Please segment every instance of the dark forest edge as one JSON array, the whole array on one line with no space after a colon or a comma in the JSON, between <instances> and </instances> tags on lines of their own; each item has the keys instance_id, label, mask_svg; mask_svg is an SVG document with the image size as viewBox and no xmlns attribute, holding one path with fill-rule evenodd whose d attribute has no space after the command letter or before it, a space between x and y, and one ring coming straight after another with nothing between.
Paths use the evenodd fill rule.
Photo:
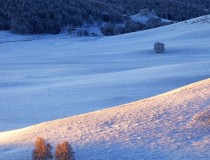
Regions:
<instances>
[{"instance_id":1,"label":"dark forest edge","mask_svg":"<svg viewBox=\"0 0 210 160\"><path fill-rule=\"evenodd\" d=\"M205 15L210 13L210 0L155 0L129 0L131 1L123 0L44 0L0 0L0 30L8 30L14 33L21 34L43 34L41 33L58 34L65 28L70 33L74 32L79 27L86 25L94 25L98 27L104 35L114 35L138 31L153 28L170 24L174 21L181 21ZM143 11L155 13L159 18L151 18L147 24L132 21L129 17ZM83 29L76 32L78 36L88 36L90 35L95 36L97 35L94 33L89 33L89 31ZM170 20L170 22L161 22L161 17Z\"/></svg>"}]
</instances>

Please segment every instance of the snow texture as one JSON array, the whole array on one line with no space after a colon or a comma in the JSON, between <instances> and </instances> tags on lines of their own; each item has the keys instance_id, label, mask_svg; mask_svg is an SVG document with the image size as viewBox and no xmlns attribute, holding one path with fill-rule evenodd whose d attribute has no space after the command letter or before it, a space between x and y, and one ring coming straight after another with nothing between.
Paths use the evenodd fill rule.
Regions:
<instances>
[{"instance_id":1,"label":"snow texture","mask_svg":"<svg viewBox=\"0 0 210 160\"><path fill-rule=\"evenodd\" d=\"M55 147L56 143L67 140L73 145L75 155L77 160L103 160L107 159L112 160L127 160L156 159L180 160L189 159L209 159L210 155L209 151L210 147L210 135L209 127L200 123L205 120L207 116L209 122L209 112L205 112L210 109L210 78L172 91L161 95L112 108L72 117L43 123L22 129L0 133L0 159L17 160L23 160L30 159L34 141L39 136L43 137ZM206 117L204 118L197 118L199 117Z\"/></svg>"},{"instance_id":2,"label":"snow texture","mask_svg":"<svg viewBox=\"0 0 210 160\"><path fill-rule=\"evenodd\" d=\"M0 132L3 131L25 127L42 122L90 112L146 98L210 77L210 56L209 52L210 48L210 25L207 20L206 24L198 18L190 21L140 32L108 37L74 37L63 34L57 35L44 35L40 36L36 35L22 36L16 35L3 31L0 32L0 119ZM162 55L155 54L153 50L153 46L155 42L163 42L166 46L166 53Z\"/></svg>"},{"instance_id":3,"label":"snow texture","mask_svg":"<svg viewBox=\"0 0 210 160\"><path fill-rule=\"evenodd\" d=\"M176 90L147 99L146 98L210 77L210 57L209 52L210 30L209 16L150 30L117 36L97 38L78 38L65 35L19 36L4 32L0 32L0 119L0 131L19 128L33 124L50 120L85 113L87 114L51 121L25 128L0 133L0 160L30 160L34 141L38 135L43 137L55 147L56 143L66 140L72 143L78 160L102 160L106 159L113 160L168 159L173 160L182 159L210 159L209 113L210 107L210 79L204 80ZM153 44L158 41L166 44L166 53L162 55L153 53ZM134 101L139 99L143 100L104 110L99 110L112 106ZM92 111L97 112L86 113Z\"/></svg>"}]
</instances>

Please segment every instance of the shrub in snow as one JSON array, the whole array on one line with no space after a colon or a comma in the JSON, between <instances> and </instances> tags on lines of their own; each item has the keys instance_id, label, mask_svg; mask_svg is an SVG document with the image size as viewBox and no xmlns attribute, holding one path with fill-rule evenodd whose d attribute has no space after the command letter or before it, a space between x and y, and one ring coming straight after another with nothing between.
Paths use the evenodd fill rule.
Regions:
<instances>
[{"instance_id":1,"label":"shrub in snow","mask_svg":"<svg viewBox=\"0 0 210 160\"><path fill-rule=\"evenodd\" d=\"M89 36L89 31L82 29L78 31L77 34L79 36Z\"/></svg>"},{"instance_id":2,"label":"shrub in snow","mask_svg":"<svg viewBox=\"0 0 210 160\"><path fill-rule=\"evenodd\" d=\"M164 43L156 42L154 45L154 51L157 53L163 53L165 50L165 44Z\"/></svg>"},{"instance_id":3,"label":"shrub in snow","mask_svg":"<svg viewBox=\"0 0 210 160\"><path fill-rule=\"evenodd\" d=\"M162 26L163 24L160 18L152 17L148 19L147 24L147 28L153 28Z\"/></svg>"},{"instance_id":4,"label":"shrub in snow","mask_svg":"<svg viewBox=\"0 0 210 160\"><path fill-rule=\"evenodd\" d=\"M147 27L148 29L153 28L159 27L162 26L169 25L175 23L173 21L165 22L164 21L162 22L161 18L153 17L152 17L148 19L147 23Z\"/></svg>"},{"instance_id":5,"label":"shrub in snow","mask_svg":"<svg viewBox=\"0 0 210 160\"><path fill-rule=\"evenodd\" d=\"M127 33L139 31L144 29L145 28L146 28L144 24L138 22L128 21L125 25L125 32Z\"/></svg>"},{"instance_id":6,"label":"shrub in snow","mask_svg":"<svg viewBox=\"0 0 210 160\"><path fill-rule=\"evenodd\" d=\"M48 143L46 143L44 139L40 137L38 137L35 142L34 148L35 147L32 153L32 160L48 160L53 159L52 152L51 154L52 146Z\"/></svg>"},{"instance_id":7,"label":"shrub in snow","mask_svg":"<svg viewBox=\"0 0 210 160\"><path fill-rule=\"evenodd\" d=\"M71 145L67 142L63 142L63 143L57 145L55 153L55 160L75 160L74 155L74 153Z\"/></svg>"},{"instance_id":8,"label":"shrub in snow","mask_svg":"<svg viewBox=\"0 0 210 160\"><path fill-rule=\"evenodd\" d=\"M99 35L97 34L93 32L92 33L91 31L90 36L97 37Z\"/></svg>"}]
</instances>

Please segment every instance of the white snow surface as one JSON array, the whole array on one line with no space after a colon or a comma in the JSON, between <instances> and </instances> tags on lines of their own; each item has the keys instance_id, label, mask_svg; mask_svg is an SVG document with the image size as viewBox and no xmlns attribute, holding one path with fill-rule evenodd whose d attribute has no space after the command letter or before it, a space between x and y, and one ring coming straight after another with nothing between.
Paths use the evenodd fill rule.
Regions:
<instances>
[{"instance_id":1,"label":"white snow surface","mask_svg":"<svg viewBox=\"0 0 210 160\"><path fill-rule=\"evenodd\" d=\"M22 36L16 35L3 31L0 32L0 132L25 127L42 122L72 116L102 109L146 98L163 93L182 86L210 77L210 29L209 16L171 25L149 30L117 36L105 37L73 37L65 34L55 35L34 35ZM165 43L166 47L166 53L161 55L153 53L153 44L158 41Z\"/></svg>"},{"instance_id":2,"label":"white snow surface","mask_svg":"<svg viewBox=\"0 0 210 160\"><path fill-rule=\"evenodd\" d=\"M170 22L172 21L167 19L161 18L159 17L151 13L150 13L147 15L143 15L140 13L137 14L133 15L132 14L131 19L132 21L141 23L146 24L147 24L148 20L151 18L160 18L162 22Z\"/></svg>"},{"instance_id":3,"label":"white snow surface","mask_svg":"<svg viewBox=\"0 0 210 160\"><path fill-rule=\"evenodd\" d=\"M141 160L145 159L170 160L195 160L200 159L205 160L210 159L210 115L210 79L207 79L154 97L142 100L112 108L94 112L72 117L43 123L22 129L0 133L0 160L30 160L34 142L36 137L40 136L44 138L55 147L56 144L65 140L69 141L73 146L75 153L76 160Z\"/></svg>"}]
</instances>

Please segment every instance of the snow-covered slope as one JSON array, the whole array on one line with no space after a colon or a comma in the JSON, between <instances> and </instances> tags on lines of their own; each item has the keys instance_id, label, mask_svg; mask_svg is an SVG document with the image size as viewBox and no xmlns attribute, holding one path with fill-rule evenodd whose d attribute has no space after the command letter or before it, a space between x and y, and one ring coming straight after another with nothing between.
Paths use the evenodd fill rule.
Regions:
<instances>
[{"instance_id":1,"label":"snow-covered slope","mask_svg":"<svg viewBox=\"0 0 210 160\"><path fill-rule=\"evenodd\" d=\"M156 95L199 80L205 79L210 77L210 33L210 24L208 20L204 22L198 19L146 31L110 37L98 38L78 38L65 35L21 36L14 35L6 32L0 32L0 132L3 131L25 127L42 122L102 109L134 101ZM153 53L153 45L157 40L166 44L166 54L162 55Z\"/></svg>"},{"instance_id":2,"label":"snow-covered slope","mask_svg":"<svg viewBox=\"0 0 210 160\"><path fill-rule=\"evenodd\" d=\"M31 155L33 143L38 135L44 138L55 146L56 143L66 140L72 143L76 156L76 160L126 160L155 159L165 160L206 159L210 159L210 133L209 129L210 125L209 119L210 103L210 78L175 90L158 96L112 108L94 112L82 115L53 121L44 123L18 130L0 133L0 160L29 160Z\"/></svg>"},{"instance_id":3,"label":"snow-covered slope","mask_svg":"<svg viewBox=\"0 0 210 160\"><path fill-rule=\"evenodd\" d=\"M143 15L140 13L137 14L133 15L132 14L131 19L132 21L141 23L146 24L147 24L148 20L152 18L155 19L153 18L157 19L160 18L161 21L164 22L172 22L170 20L162 18L159 17L154 14L150 13L146 14L148 15Z\"/></svg>"}]
</instances>

